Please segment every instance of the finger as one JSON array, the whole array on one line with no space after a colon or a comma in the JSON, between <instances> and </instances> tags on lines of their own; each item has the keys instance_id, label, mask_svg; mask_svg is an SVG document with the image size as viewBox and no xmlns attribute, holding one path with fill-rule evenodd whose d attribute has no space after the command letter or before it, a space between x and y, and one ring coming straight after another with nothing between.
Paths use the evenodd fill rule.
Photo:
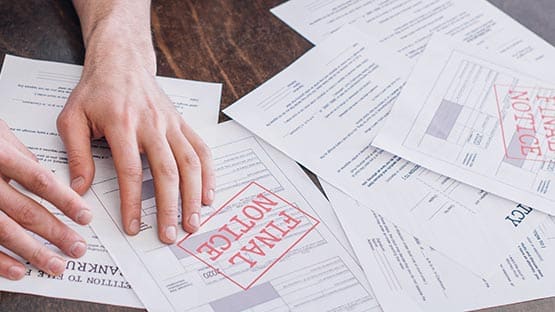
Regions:
<instances>
[{"instance_id":1,"label":"finger","mask_svg":"<svg viewBox=\"0 0 555 312\"><path fill-rule=\"evenodd\" d=\"M95 169L91 149L91 133L87 119L83 116L75 116L62 112L57 119L57 125L58 131L63 142L67 152L70 171L71 183L71 188L80 194L84 194L89 188L92 183Z\"/></svg>"},{"instance_id":2,"label":"finger","mask_svg":"<svg viewBox=\"0 0 555 312\"><path fill-rule=\"evenodd\" d=\"M39 164L25 157L21 157L21 153L12 147L8 146L0 149L0 171L6 176L13 179L30 191L50 202L66 215L78 223L84 225L89 223L92 219L92 215L85 202L80 196L71 189L64 185L57 179L53 173Z\"/></svg>"},{"instance_id":3,"label":"finger","mask_svg":"<svg viewBox=\"0 0 555 312\"><path fill-rule=\"evenodd\" d=\"M15 136L5 121L0 119L0 127L1 137L3 141L0 143L4 146L7 144L12 146L21 152L22 152L23 156L30 158L34 161L38 162L36 156L27 149ZM0 173L0 178L8 183L11 179Z\"/></svg>"},{"instance_id":4,"label":"finger","mask_svg":"<svg viewBox=\"0 0 555 312\"><path fill-rule=\"evenodd\" d=\"M25 274L25 266L14 258L9 256L2 252L0 252L0 276L7 278L11 280L18 280L23 278Z\"/></svg>"},{"instance_id":5,"label":"finger","mask_svg":"<svg viewBox=\"0 0 555 312\"><path fill-rule=\"evenodd\" d=\"M7 124L2 120L0 120L0 130L2 131L3 135L2 137L10 144L23 154L26 157L38 163L38 159L13 133Z\"/></svg>"},{"instance_id":6,"label":"finger","mask_svg":"<svg viewBox=\"0 0 555 312\"><path fill-rule=\"evenodd\" d=\"M2 120L0 120L0 131L2 131L2 138L5 142L15 148L22 153L22 155L38 163L38 160L34 154L28 150L24 144L15 136L7 124ZM7 182L11 179L7 177L0 173L0 178ZM1 144L4 145L6 144Z\"/></svg>"},{"instance_id":7,"label":"finger","mask_svg":"<svg viewBox=\"0 0 555 312\"><path fill-rule=\"evenodd\" d=\"M19 192L10 185L4 182L0 181L0 208L13 220L26 229L31 231L39 235L55 245L66 254L75 258L81 257L85 254L87 247L84 239L53 215L45 208L30 198Z\"/></svg>"},{"instance_id":8,"label":"finger","mask_svg":"<svg viewBox=\"0 0 555 312\"><path fill-rule=\"evenodd\" d=\"M176 131L169 134L168 137L173 153L178 165L180 180L180 190L182 202L182 224L185 231L192 233L198 230L200 223L201 194L202 190L201 165L200 160L193 148L181 132Z\"/></svg>"},{"instance_id":9,"label":"finger","mask_svg":"<svg viewBox=\"0 0 555 312\"><path fill-rule=\"evenodd\" d=\"M4 213L0 211L0 245L8 249L27 260L36 267L52 275L61 275L65 269L65 260L63 259L51 250L31 237L26 231Z\"/></svg>"},{"instance_id":10,"label":"finger","mask_svg":"<svg viewBox=\"0 0 555 312\"><path fill-rule=\"evenodd\" d=\"M118 182L120 190L121 210L123 226L127 234L132 235L138 234L140 229L141 209L142 168L139 150L136 138L133 131L114 131L114 134L107 134L106 138L111 148L113 160L118 178Z\"/></svg>"},{"instance_id":11,"label":"finger","mask_svg":"<svg viewBox=\"0 0 555 312\"><path fill-rule=\"evenodd\" d=\"M166 243L173 243L177 237L178 211L179 187L179 177L178 168L171 149L165 137L160 135L151 137L146 140L143 145L148 159L154 182L156 198L157 213L158 233L161 240Z\"/></svg>"},{"instance_id":12,"label":"finger","mask_svg":"<svg viewBox=\"0 0 555 312\"><path fill-rule=\"evenodd\" d=\"M212 205L215 195L215 177L211 150L204 142L197 133L192 130L188 125L184 123L181 128L182 132L190 143L200 160L201 165L202 183L202 203L206 205Z\"/></svg>"}]
</instances>

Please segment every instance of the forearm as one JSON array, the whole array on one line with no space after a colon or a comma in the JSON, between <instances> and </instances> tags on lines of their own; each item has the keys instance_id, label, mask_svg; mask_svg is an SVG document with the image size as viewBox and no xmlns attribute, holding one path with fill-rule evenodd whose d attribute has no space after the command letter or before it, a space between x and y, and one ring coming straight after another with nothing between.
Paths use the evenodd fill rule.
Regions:
<instances>
[{"instance_id":1,"label":"forearm","mask_svg":"<svg viewBox=\"0 0 555 312\"><path fill-rule=\"evenodd\" d=\"M158 84L155 75L156 63L150 30L150 0L74 0L74 4L80 17L86 49L85 66L79 83L73 90L57 120L58 130L68 153L72 187L81 194L85 193L93 182L94 166L89 139L104 137L110 146L120 189L122 224L127 234L136 235L140 232L141 208L142 164L140 154L146 154L155 183L157 212L158 217L157 226L160 240L169 244L174 243L178 235L179 195L181 195L181 225L185 231L194 232L199 229L201 204L212 205L215 185L212 161L208 147L186 122Z\"/></svg>"},{"instance_id":2,"label":"forearm","mask_svg":"<svg viewBox=\"0 0 555 312\"><path fill-rule=\"evenodd\" d=\"M156 62L153 47L150 28L150 0L72 0L80 19L84 43L87 50L85 61L85 67L91 67L108 55L113 54L124 55L129 63L141 64L154 75L156 71Z\"/></svg>"}]
</instances>

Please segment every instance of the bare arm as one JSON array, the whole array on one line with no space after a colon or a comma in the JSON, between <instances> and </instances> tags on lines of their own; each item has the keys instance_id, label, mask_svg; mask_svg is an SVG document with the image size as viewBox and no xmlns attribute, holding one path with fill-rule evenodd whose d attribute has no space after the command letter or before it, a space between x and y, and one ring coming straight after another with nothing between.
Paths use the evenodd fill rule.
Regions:
<instances>
[{"instance_id":1,"label":"bare arm","mask_svg":"<svg viewBox=\"0 0 555 312\"><path fill-rule=\"evenodd\" d=\"M155 80L156 62L150 31L150 1L140 0L74 0L74 4L80 18L86 49L84 70L80 82L73 92L58 119L58 128L68 152L73 189L82 194L90 187L94 173L94 164L91 156L90 139L105 137L110 145L119 181L123 226L128 234L133 235L139 233L142 175L140 153L146 154L154 177L155 184L159 237L163 242L171 243L175 242L178 219L178 200L180 193L182 198L182 224L185 231L194 232L199 228L201 203L211 204L214 194L214 179L209 149L198 136L183 120Z\"/></svg>"}]
</instances>

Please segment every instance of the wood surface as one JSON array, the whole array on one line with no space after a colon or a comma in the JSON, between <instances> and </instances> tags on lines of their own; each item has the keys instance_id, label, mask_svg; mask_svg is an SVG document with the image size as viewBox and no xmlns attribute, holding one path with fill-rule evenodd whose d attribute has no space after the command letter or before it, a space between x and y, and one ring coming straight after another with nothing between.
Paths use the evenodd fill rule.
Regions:
<instances>
[{"instance_id":1,"label":"wood surface","mask_svg":"<svg viewBox=\"0 0 555 312\"><path fill-rule=\"evenodd\" d=\"M158 61L158 75L223 83L222 109L231 104L279 72L312 47L310 43L271 14L269 10L284 0L152 0L152 29ZM84 52L78 19L70 0L28 0L24 1L0 0L0 59L7 53L31 58L79 64L83 64ZM555 0L489 0L494 4L550 42L555 43ZM140 310L21 294L0 292L0 312L21 311L76 311L87 312L100 311L119 312ZM516 311L527 311L542 312L555 311L555 297L525 303L483 310L481 312ZM220 113L220 122L228 119ZM0 283L9 283L6 279Z\"/></svg>"}]
</instances>

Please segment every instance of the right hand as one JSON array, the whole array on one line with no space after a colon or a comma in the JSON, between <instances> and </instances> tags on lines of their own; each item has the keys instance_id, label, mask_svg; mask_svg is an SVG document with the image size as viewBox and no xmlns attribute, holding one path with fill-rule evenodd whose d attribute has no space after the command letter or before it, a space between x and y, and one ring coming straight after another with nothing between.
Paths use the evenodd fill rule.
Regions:
<instances>
[{"instance_id":1,"label":"right hand","mask_svg":"<svg viewBox=\"0 0 555 312\"><path fill-rule=\"evenodd\" d=\"M92 183L95 169L91 149L91 139L105 138L110 146L119 184L120 202L123 229L130 235L136 235L140 232L141 216L142 169L141 154L146 155L154 181L158 236L163 243L172 244L177 240L179 220L183 229L191 234L200 228L201 205L211 205L214 199L215 177L210 149L185 121L156 81L156 60L151 38L150 27L145 20L136 21L137 17L121 15L118 10L112 16L101 19L91 31L85 31L86 53L83 71L78 85L74 88L57 120L58 131L67 151L72 189L83 195ZM148 2L136 1L137 5L141 6L140 15L149 16ZM98 7L102 1L86 1L91 7ZM137 8L121 9L128 13Z\"/></svg>"},{"instance_id":2,"label":"right hand","mask_svg":"<svg viewBox=\"0 0 555 312\"><path fill-rule=\"evenodd\" d=\"M78 234L52 214L44 207L9 184L10 180L14 180L28 190L51 203L73 220L82 225L88 224L92 218L92 214L82 198L69 187L59 182L53 173L39 164L34 156L15 136L4 121L0 120L0 245L28 261L37 268L51 275L60 275L65 270L66 264L65 260L44 244L34 239L26 230L33 232L44 238L56 246L67 255L76 258L83 256L87 248L85 240ZM21 279L25 274L25 266L20 262L7 254L0 251L0 276L13 280Z\"/></svg>"}]
</instances>

